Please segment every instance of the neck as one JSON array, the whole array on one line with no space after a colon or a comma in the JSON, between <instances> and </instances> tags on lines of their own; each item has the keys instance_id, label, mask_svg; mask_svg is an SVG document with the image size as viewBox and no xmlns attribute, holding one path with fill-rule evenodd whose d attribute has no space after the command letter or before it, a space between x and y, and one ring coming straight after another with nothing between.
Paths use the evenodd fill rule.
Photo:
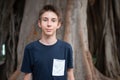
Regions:
<instances>
[{"instance_id":1,"label":"neck","mask_svg":"<svg viewBox=\"0 0 120 80\"><path fill-rule=\"evenodd\" d=\"M57 38L55 36L49 37L51 36L42 36L40 40L39 41L44 44L47 45L52 45L56 43L57 42Z\"/></svg>"}]
</instances>

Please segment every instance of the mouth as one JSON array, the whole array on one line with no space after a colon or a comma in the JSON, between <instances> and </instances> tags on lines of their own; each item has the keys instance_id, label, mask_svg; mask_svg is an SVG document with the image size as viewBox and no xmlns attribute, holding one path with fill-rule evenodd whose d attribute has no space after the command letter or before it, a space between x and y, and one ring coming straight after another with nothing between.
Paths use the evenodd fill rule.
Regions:
<instances>
[{"instance_id":1,"label":"mouth","mask_svg":"<svg viewBox=\"0 0 120 80\"><path fill-rule=\"evenodd\" d=\"M53 30L51 29L46 29L47 32L51 32Z\"/></svg>"}]
</instances>

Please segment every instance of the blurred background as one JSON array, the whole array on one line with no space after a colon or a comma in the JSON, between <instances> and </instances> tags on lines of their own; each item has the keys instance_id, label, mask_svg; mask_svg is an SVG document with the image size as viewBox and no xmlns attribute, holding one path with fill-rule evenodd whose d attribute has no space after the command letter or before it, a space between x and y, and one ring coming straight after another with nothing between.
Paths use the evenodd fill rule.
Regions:
<instances>
[{"instance_id":1,"label":"blurred background","mask_svg":"<svg viewBox=\"0 0 120 80\"><path fill-rule=\"evenodd\" d=\"M40 32L41 32L37 25L38 15L41 8L46 4L51 4L56 6L59 7L62 12L63 16L63 22L62 26L58 32L57 36L58 38L68 42L72 45L74 54L74 70L75 80L120 80L120 0L0 0L0 80L23 80L23 73L20 72L20 69L25 45L31 42L40 38Z\"/></svg>"}]
</instances>

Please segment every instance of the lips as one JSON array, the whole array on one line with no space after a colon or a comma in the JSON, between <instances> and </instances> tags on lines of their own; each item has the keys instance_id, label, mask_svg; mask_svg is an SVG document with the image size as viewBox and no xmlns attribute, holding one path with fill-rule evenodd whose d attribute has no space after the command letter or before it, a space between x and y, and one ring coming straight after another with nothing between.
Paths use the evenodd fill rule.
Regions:
<instances>
[{"instance_id":1,"label":"lips","mask_svg":"<svg viewBox=\"0 0 120 80\"><path fill-rule=\"evenodd\" d=\"M47 32L51 32L53 30L51 29L46 29Z\"/></svg>"}]
</instances>

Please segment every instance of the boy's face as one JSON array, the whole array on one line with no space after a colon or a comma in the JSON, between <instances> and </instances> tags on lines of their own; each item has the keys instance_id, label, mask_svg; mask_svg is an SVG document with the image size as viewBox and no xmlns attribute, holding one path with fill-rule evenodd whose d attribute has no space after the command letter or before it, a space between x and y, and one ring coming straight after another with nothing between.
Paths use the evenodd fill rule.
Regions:
<instances>
[{"instance_id":1,"label":"boy's face","mask_svg":"<svg viewBox=\"0 0 120 80\"><path fill-rule=\"evenodd\" d=\"M55 13L51 11L48 11L44 13L41 15L41 18L38 23L39 27L42 29L42 33L47 36L57 35L56 34L56 30L60 28L61 24L58 19L58 17Z\"/></svg>"}]
</instances>

